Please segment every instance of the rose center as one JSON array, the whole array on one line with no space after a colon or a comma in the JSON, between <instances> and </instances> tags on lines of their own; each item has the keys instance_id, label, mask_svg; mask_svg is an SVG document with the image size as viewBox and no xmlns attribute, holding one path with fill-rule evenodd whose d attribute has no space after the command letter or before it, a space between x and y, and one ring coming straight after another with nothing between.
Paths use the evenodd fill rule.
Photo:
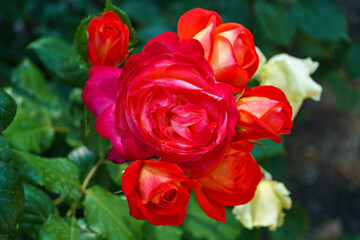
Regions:
<instances>
[{"instance_id":1,"label":"rose center","mask_svg":"<svg viewBox=\"0 0 360 240\"><path fill-rule=\"evenodd\" d=\"M165 202L170 202L174 200L176 196L176 190L174 189L172 189L167 191L163 194L162 201Z\"/></svg>"}]
</instances>

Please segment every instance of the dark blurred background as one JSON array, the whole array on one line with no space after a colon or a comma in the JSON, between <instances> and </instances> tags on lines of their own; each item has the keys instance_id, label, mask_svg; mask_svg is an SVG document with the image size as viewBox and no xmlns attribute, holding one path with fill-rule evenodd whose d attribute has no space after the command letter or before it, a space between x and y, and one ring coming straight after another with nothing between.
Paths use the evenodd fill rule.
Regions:
<instances>
[{"instance_id":1,"label":"dark blurred background","mask_svg":"<svg viewBox=\"0 0 360 240\"><path fill-rule=\"evenodd\" d=\"M284 151L277 151L262 160L262 164L273 174L274 179L284 182L291 192L297 207L301 209L303 229L302 239L360 239L360 110L359 106L360 76L360 0L274 0L270 1L260 0L175 0L171 1L161 0L149 1L143 0L119 1L113 0L114 4L126 11L136 29L138 42L134 51L138 53L149 39L165 31L175 31L178 18L186 11L195 7L199 7L218 11L225 22L235 22L243 24L253 33L256 45L263 51L268 58L283 51L300 58L310 57L320 63L320 67L312 77L323 86L323 93L321 102L306 101L295 120L292 134L284 138ZM0 2L0 87L10 85L11 69L18 65L24 57L28 57L41 66L32 52L26 49L27 44L42 36L53 36L72 43L73 36L80 21L88 15L100 13L105 5L105 0L47 0L14 0ZM285 224L300 224L289 216Z\"/></svg>"}]
</instances>

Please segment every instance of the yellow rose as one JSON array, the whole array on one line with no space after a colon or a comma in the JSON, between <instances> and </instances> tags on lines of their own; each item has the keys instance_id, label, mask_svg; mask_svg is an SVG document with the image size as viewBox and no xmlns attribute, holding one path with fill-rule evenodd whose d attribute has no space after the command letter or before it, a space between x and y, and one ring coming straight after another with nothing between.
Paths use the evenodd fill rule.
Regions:
<instances>
[{"instance_id":1,"label":"yellow rose","mask_svg":"<svg viewBox=\"0 0 360 240\"><path fill-rule=\"evenodd\" d=\"M254 227L269 227L270 230L274 230L278 227L282 226L285 214L282 209L290 209L292 205L292 201L290 197L289 198L290 193L284 185L283 183L275 181L269 180L262 180L258 186L254 198L250 202L244 205L235 206L232 211L235 215L236 219L240 221L246 228L251 229Z\"/></svg>"},{"instance_id":2,"label":"yellow rose","mask_svg":"<svg viewBox=\"0 0 360 240\"><path fill-rule=\"evenodd\" d=\"M314 61L310 58L302 59L296 58L287 54L279 54L272 57L267 63L260 66L258 74L262 85L271 85L280 88L285 94L293 109L293 115L292 119L294 119L302 104L305 99L310 98L316 101L319 101L322 93L322 87L311 78L310 75L315 72L319 65L318 62Z\"/></svg>"}]
</instances>

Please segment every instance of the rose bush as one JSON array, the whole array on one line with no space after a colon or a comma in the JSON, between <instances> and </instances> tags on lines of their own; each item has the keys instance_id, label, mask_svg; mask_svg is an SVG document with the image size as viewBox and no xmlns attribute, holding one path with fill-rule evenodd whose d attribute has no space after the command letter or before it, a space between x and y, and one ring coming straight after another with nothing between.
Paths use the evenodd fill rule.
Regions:
<instances>
[{"instance_id":1,"label":"rose bush","mask_svg":"<svg viewBox=\"0 0 360 240\"><path fill-rule=\"evenodd\" d=\"M223 151L233 137L235 130L235 125L239 118L231 87L226 84L216 82L211 67L204 57L203 49L198 41L192 39L180 41L176 33L164 33L150 41L144 48L143 52L134 55L129 58L120 74L121 70L102 67L94 67L90 70L89 79L85 86L82 96L85 105L97 116L96 129L100 135L111 140L114 145L109 158L119 163L125 161L150 158L155 155L165 161L179 164L184 169L192 169L203 168L220 161Z\"/></svg>"},{"instance_id":2,"label":"rose bush","mask_svg":"<svg viewBox=\"0 0 360 240\"><path fill-rule=\"evenodd\" d=\"M122 177L122 189L128 201L131 216L141 220L147 219L151 223L157 225L178 225L182 223L186 215L186 209L190 196L190 189L199 186L196 182L189 180L180 168L175 164L167 163L154 160L137 160L127 167Z\"/></svg>"},{"instance_id":3,"label":"rose bush","mask_svg":"<svg viewBox=\"0 0 360 240\"><path fill-rule=\"evenodd\" d=\"M278 88L271 86L259 86L245 92L237 102L238 109L240 114L240 119L237 125L237 132L236 139L249 139L256 140L268 138L278 143L282 141L279 135L284 134L289 134L292 127L292 122L291 118L292 114L292 109L284 93Z\"/></svg>"},{"instance_id":4,"label":"rose bush","mask_svg":"<svg viewBox=\"0 0 360 240\"><path fill-rule=\"evenodd\" d=\"M225 222L225 206L234 206L247 203L253 198L256 188L262 177L262 174L259 166L252 157L250 153L253 147L253 144L245 140L243 141L233 142L227 148L220 163L216 165L212 165L209 169L198 171L192 173L192 178L200 184L199 188L194 189L199 205L208 216L216 220Z\"/></svg>"},{"instance_id":5,"label":"rose bush","mask_svg":"<svg viewBox=\"0 0 360 240\"><path fill-rule=\"evenodd\" d=\"M180 17L178 24L178 33L181 39L189 39L193 38L199 40L205 51L205 58L211 63L217 81L228 83L241 91L244 86L256 71L259 63L258 56L255 49L254 39L250 31L240 24L234 23L223 23L219 15L215 12L197 8L189 11Z\"/></svg>"},{"instance_id":6,"label":"rose bush","mask_svg":"<svg viewBox=\"0 0 360 240\"><path fill-rule=\"evenodd\" d=\"M127 26L121 21L117 14L109 10L99 17L96 17L91 20L89 24L87 33L88 35L88 40L87 55L90 62L92 66L103 65L117 67L124 59L128 53L129 31Z\"/></svg>"}]
</instances>

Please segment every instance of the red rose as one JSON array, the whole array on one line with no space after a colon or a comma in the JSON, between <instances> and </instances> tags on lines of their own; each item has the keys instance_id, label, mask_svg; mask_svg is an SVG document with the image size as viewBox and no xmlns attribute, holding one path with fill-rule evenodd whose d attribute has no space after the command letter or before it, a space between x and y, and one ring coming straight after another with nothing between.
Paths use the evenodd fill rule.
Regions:
<instances>
[{"instance_id":1,"label":"red rose","mask_svg":"<svg viewBox=\"0 0 360 240\"><path fill-rule=\"evenodd\" d=\"M218 165L212 166L208 169L191 173L193 179L200 184L199 188L193 189L200 206L208 216L216 220L225 222L225 206L234 206L244 204L248 202L253 198L257 186L262 178L262 174L260 168L250 154L253 144L249 143L247 140L234 142L227 148L222 160Z\"/></svg>"},{"instance_id":2,"label":"red rose","mask_svg":"<svg viewBox=\"0 0 360 240\"><path fill-rule=\"evenodd\" d=\"M203 49L198 41L192 39L180 41L176 33L164 33L150 41L144 48L143 52L130 57L124 67L119 79L106 68L102 67L93 67L90 71L89 78L82 95L85 105L91 110L101 102L105 102L99 111L91 111L98 116L96 123L96 129L100 135L111 140L113 144L113 149L109 157L116 162L128 161L149 158L155 155L165 161L178 164L184 169L192 169L203 168L220 161L223 151L233 137L235 130L235 125L239 118L231 87L226 84L216 82L210 65L203 56Z\"/></svg>"},{"instance_id":3,"label":"red rose","mask_svg":"<svg viewBox=\"0 0 360 240\"><path fill-rule=\"evenodd\" d=\"M186 215L186 209L190 196L189 192L191 188L199 187L197 183L187 178L187 177L177 165L160 161L150 160L137 160L125 169L122 178L122 190L127 198L131 216L140 220L146 219L151 223L157 225L171 225L175 226L182 223Z\"/></svg>"},{"instance_id":4,"label":"red rose","mask_svg":"<svg viewBox=\"0 0 360 240\"><path fill-rule=\"evenodd\" d=\"M200 41L205 51L205 56L212 66L217 81L227 83L241 90L256 71L259 63L258 55L255 50L255 46L253 37L250 31L240 24L234 23L227 23L223 24L219 15L215 12L197 8L187 12L179 18L178 27L178 33L181 39L186 39L193 38Z\"/></svg>"},{"instance_id":5,"label":"red rose","mask_svg":"<svg viewBox=\"0 0 360 240\"><path fill-rule=\"evenodd\" d=\"M277 143L281 142L281 138L277 135L285 134L289 134L292 127L292 109L284 93L278 88L271 86L258 86L244 93L242 97L237 102L238 109L240 114L240 120L237 124L237 129L238 127L236 138L241 139L249 139L256 140L269 138Z\"/></svg>"},{"instance_id":6,"label":"red rose","mask_svg":"<svg viewBox=\"0 0 360 240\"><path fill-rule=\"evenodd\" d=\"M102 65L117 67L124 59L128 53L128 49L129 33L128 27L121 21L116 13L110 11L105 13L100 17L96 17L91 20L88 26L88 42L87 55L90 62L93 66Z\"/></svg>"}]
</instances>

